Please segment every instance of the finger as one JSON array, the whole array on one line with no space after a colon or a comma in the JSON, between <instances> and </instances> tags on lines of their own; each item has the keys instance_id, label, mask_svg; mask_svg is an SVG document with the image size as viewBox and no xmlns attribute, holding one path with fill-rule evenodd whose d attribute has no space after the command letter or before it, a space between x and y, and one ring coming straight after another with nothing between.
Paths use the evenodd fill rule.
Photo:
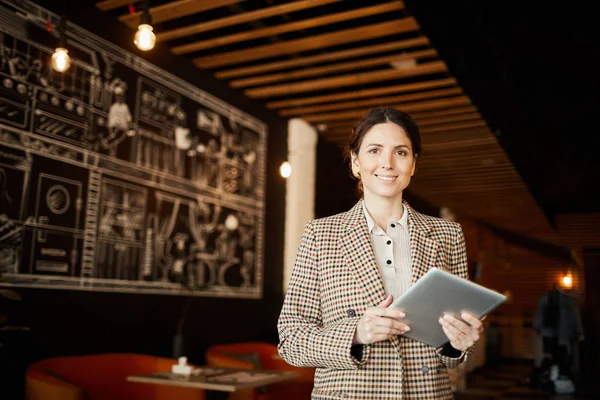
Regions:
<instances>
[{"instance_id":1,"label":"finger","mask_svg":"<svg viewBox=\"0 0 600 400\"><path fill-rule=\"evenodd\" d=\"M474 344L474 340L467 335L464 334L451 325L446 324L442 326L444 331L446 335L450 340L451 344L458 350L464 350Z\"/></svg>"},{"instance_id":2,"label":"finger","mask_svg":"<svg viewBox=\"0 0 600 400\"><path fill-rule=\"evenodd\" d=\"M450 331L446 326L442 324L442 328L444 333L449 340L453 347L458 349L457 346L456 341L457 343L457 339L453 332Z\"/></svg>"},{"instance_id":3,"label":"finger","mask_svg":"<svg viewBox=\"0 0 600 400\"><path fill-rule=\"evenodd\" d=\"M405 313L401 311L396 309L377 307L371 307L366 310L365 314L366 314L372 317L383 317L392 318L396 319L405 317Z\"/></svg>"},{"instance_id":4,"label":"finger","mask_svg":"<svg viewBox=\"0 0 600 400\"><path fill-rule=\"evenodd\" d=\"M448 314L443 315L443 320L454 327L460 331L465 334L469 334L471 332L471 328L469 325L462 321Z\"/></svg>"},{"instance_id":5,"label":"finger","mask_svg":"<svg viewBox=\"0 0 600 400\"><path fill-rule=\"evenodd\" d=\"M462 319L473 327L473 328L478 329L482 324L480 320L474 316L468 313L462 313L461 316Z\"/></svg>"},{"instance_id":6,"label":"finger","mask_svg":"<svg viewBox=\"0 0 600 400\"><path fill-rule=\"evenodd\" d=\"M371 330L372 331L367 331L364 336L365 340L364 342L365 344L369 343L373 343L379 341L385 340L393 336L394 335L385 334L377 332L375 332Z\"/></svg>"},{"instance_id":7,"label":"finger","mask_svg":"<svg viewBox=\"0 0 600 400\"><path fill-rule=\"evenodd\" d=\"M406 331L402 329L398 329L393 327L377 326L369 326L368 328L368 332L373 334L376 335L387 335L391 336L396 335L401 335L405 333Z\"/></svg>"},{"instance_id":8,"label":"finger","mask_svg":"<svg viewBox=\"0 0 600 400\"><path fill-rule=\"evenodd\" d=\"M411 328L405 323L401 321L395 319L389 318L373 318L370 323L373 326L377 326L377 327L393 329L401 331L407 331Z\"/></svg>"},{"instance_id":9,"label":"finger","mask_svg":"<svg viewBox=\"0 0 600 400\"><path fill-rule=\"evenodd\" d=\"M441 318L440 320L443 326L444 326L453 334L456 339L462 341L463 343L467 343L467 347L472 345L474 342L479 340L479 335L478 331L465 324L454 318L454 320L458 324L453 324L448 322L446 318Z\"/></svg>"},{"instance_id":10,"label":"finger","mask_svg":"<svg viewBox=\"0 0 600 400\"><path fill-rule=\"evenodd\" d=\"M452 347L458 350L462 351L466 350L469 346L468 343L466 343L455 336L453 332L451 332L448 328L444 327L443 326L443 330L445 334L448 338Z\"/></svg>"},{"instance_id":11,"label":"finger","mask_svg":"<svg viewBox=\"0 0 600 400\"><path fill-rule=\"evenodd\" d=\"M389 307L389 305L391 305L393 301L393 297L392 295L388 295L385 300L384 300L376 307Z\"/></svg>"},{"instance_id":12,"label":"finger","mask_svg":"<svg viewBox=\"0 0 600 400\"><path fill-rule=\"evenodd\" d=\"M465 339L468 335L464 333L464 332L460 330L454 325L448 322L444 317L439 320L440 323L444 329L446 331L450 334L449 339L452 339L460 341L464 341Z\"/></svg>"},{"instance_id":13,"label":"finger","mask_svg":"<svg viewBox=\"0 0 600 400\"><path fill-rule=\"evenodd\" d=\"M467 313L462 313L461 316L466 322L470 324L471 328L477 332L479 334L483 333L484 329L481 320L480 320L473 316Z\"/></svg>"}]
</instances>

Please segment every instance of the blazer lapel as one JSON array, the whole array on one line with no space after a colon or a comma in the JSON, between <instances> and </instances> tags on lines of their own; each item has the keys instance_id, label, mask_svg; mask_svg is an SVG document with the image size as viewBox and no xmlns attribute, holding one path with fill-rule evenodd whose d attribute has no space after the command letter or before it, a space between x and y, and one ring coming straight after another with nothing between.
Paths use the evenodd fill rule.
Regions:
<instances>
[{"instance_id":1,"label":"blazer lapel","mask_svg":"<svg viewBox=\"0 0 600 400\"><path fill-rule=\"evenodd\" d=\"M408 224L410 239L412 266L412 284L416 283L430 268L435 266L438 243L429 237L431 227L421 215L415 211L404 201L404 205L408 209Z\"/></svg>"},{"instance_id":2,"label":"blazer lapel","mask_svg":"<svg viewBox=\"0 0 600 400\"><path fill-rule=\"evenodd\" d=\"M350 270L353 274L357 283L366 293L371 305L377 305L386 298L385 291L378 267L375 260L367 225L362 206L362 201L360 201L346 214L347 224L346 234L340 240L340 247L347 256Z\"/></svg>"}]
</instances>

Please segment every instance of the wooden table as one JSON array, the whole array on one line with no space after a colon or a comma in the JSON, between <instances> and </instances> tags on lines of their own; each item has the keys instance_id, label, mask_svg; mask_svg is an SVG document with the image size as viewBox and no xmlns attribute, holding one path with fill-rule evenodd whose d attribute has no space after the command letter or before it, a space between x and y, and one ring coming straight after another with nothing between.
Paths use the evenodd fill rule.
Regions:
<instances>
[{"instance_id":1,"label":"wooden table","mask_svg":"<svg viewBox=\"0 0 600 400\"><path fill-rule=\"evenodd\" d=\"M227 392L233 392L241 390L263 386L292 379L298 376L298 373L289 371L253 370L246 370L222 368L202 367L193 369L192 374L188 376L175 374L171 372L161 372L145 375L128 376L127 380L131 382L165 385L181 386L206 390L208 399L227 399Z\"/></svg>"}]
</instances>

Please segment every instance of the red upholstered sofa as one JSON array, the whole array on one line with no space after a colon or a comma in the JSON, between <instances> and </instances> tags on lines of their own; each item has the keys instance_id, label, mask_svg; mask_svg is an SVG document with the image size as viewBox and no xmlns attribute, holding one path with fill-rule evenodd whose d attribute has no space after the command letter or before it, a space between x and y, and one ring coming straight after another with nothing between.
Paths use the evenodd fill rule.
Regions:
<instances>
[{"instance_id":1,"label":"red upholstered sofa","mask_svg":"<svg viewBox=\"0 0 600 400\"><path fill-rule=\"evenodd\" d=\"M136 354L102 354L92 355L52 358L40 361L31 365L26 372L26 400L168 400L205 400L205 394L203 390L179 387L127 382L127 376L145 374L162 371L169 371L176 360Z\"/></svg>"}]
</instances>

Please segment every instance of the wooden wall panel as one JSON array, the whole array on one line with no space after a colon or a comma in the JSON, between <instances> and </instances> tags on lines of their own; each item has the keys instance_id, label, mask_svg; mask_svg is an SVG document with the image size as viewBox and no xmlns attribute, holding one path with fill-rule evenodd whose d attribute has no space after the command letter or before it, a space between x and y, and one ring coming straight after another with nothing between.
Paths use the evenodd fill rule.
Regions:
<instances>
[{"instance_id":1,"label":"wooden wall panel","mask_svg":"<svg viewBox=\"0 0 600 400\"><path fill-rule=\"evenodd\" d=\"M511 244L487 228L468 218L459 218L458 222L462 225L467 247L467 251L470 264L481 263L481 278L477 283L502 293L511 292L511 298L494 312L494 316L504 316L524 319L531 323L540 296L552 288L554 284L558 284L564 274L568 271L572 274L574 283L572 292L579 301L583 301L582 295L585 283L582 270L578 267L535 252L529 249Z\"/></svg>"}]
</instances>

